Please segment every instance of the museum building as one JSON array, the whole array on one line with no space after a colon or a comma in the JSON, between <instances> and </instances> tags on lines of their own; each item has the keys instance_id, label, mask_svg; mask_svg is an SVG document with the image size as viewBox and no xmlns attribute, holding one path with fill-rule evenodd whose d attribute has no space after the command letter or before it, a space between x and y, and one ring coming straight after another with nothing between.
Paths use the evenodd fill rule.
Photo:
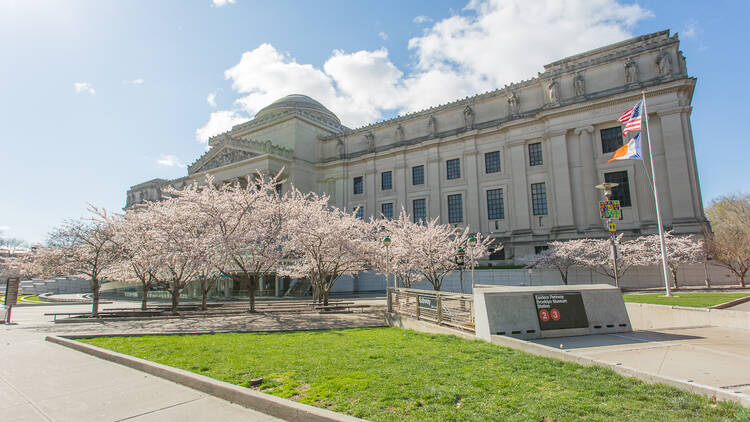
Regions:
<instances>
[{"instance_id":1,"label":"museum building","mask_svg":"<svg viewBox=\"0 0 750 422\"><path fill-rule=\"evenodd\" d=\"M331 205L356 211L359 217L391 218L404 207L415 221L438 218L440 222L463 227L497 238L506 248L489 257L494 261L512 260L543 249L548 241L607 235L606 228L598 214L602 194L594 186L605 181L619 183L612 196L622 204L622 218L616 228L630 236L656 233L656 214L650 177L647 142L643 141L643 160L621 160L605 163L625 141L617 118L646 95L656 177L664 225L678 233L700 233L705 223L690 120L696 78L689 76L677 35L670 36L668 30L634 38L546 64L539 76L498 89L355 129L345 127L335 114L309 96L296 94L285 96L259 111L253 119L209 139L209 150L188 167L188 175L175 180L154 179L131 187L127 194L126 208L141 201L159 199L164 186L183 187L211 175L219 182L241 180L259 170L269 175L283 170L285 181L302 190L329 194Z\"/></svg>"}]
</instances>

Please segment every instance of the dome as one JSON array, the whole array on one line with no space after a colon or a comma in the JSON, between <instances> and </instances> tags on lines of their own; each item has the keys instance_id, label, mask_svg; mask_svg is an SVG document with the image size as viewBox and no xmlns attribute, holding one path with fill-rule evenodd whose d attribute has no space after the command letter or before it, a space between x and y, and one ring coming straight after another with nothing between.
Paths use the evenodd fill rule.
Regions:
<instances>
[{"instance_id":1,"label":"dome","mask_svg":"<svg viewBox=\"0 0 750 422\"><path fill-rule=\"evenodd\" d=\"M300 94L291 94L277 100L260 110L256 115L256 117L262 117L274 111L299 110L309 111L319 113L334 120L336 123L340 124L338 117L319 102L308 96Z\"/></svg>"}]
</instances>

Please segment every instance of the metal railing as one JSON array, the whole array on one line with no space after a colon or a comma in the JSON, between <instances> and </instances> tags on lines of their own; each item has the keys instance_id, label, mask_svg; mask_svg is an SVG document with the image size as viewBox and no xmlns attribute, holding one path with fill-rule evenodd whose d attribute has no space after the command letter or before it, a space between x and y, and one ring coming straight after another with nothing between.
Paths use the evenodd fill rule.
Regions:
<instances>
[{"instance_id":1,"label":"metal railing","mask_svg":"<svg viewBox=\"0 0 750 422\"><path fill-rule=\"evenodd\" d=\"M472 295L411 289L401 289L388 288L388 311L394 313L433 323L471 332L475 332L474 323L474 304Z\"/></svg>"}]
</instances>

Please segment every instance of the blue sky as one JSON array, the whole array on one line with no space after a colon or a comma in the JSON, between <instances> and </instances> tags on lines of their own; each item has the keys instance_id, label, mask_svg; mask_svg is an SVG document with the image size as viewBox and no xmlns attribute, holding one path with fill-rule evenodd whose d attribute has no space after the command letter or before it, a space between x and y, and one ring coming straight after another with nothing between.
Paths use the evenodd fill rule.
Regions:
<instances>
[{"instance_id":1,"label":"blue sky","mask_svg":"<svg viewBox=\"0 0 750 422\"><path fill-rule=\"evenodd\" d=\"M84 215L87 202L116 211L123 207L127 187L154 178L174 178L187 174L184 167L205 152L205 137L249 117L266 103L293 91L311 95L333 110L350 127L494 88L536 75L544 63L632 36L667 29L679 32L690 75L699 78L693 102L692 122L704 202L723 194L747 189L747 183L740 177L745 166L744 145L748 138L744 123L750 90L745 77L750 61L747 54L749 2L644 1L637 3L616 0L527 2L519 0L475 1L384 1L372 2L330 1L310 2L238 0L215 4L210 0L182 1L114 1L0 0L0 143L0 229L3 235L41 242L49 230L64 219Z\"/></svg>"}]
</instances>

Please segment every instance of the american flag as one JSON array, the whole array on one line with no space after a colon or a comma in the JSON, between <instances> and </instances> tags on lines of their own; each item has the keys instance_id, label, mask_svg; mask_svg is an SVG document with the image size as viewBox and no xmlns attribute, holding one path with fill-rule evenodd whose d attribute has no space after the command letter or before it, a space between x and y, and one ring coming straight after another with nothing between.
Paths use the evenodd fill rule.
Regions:
<instances>
[{"instance_id":1,"label":"american flag","mask_svg":"<svg viewBox=\"0 0 750 422\"><path fill-rule=\"evenodd\" d=\"M630 132L639 131L641 130L642 110L642 102L639 102L633 107L624 113L618 120L626 125L622 133L624 137Z\"/></svg>"}]
</instances>

